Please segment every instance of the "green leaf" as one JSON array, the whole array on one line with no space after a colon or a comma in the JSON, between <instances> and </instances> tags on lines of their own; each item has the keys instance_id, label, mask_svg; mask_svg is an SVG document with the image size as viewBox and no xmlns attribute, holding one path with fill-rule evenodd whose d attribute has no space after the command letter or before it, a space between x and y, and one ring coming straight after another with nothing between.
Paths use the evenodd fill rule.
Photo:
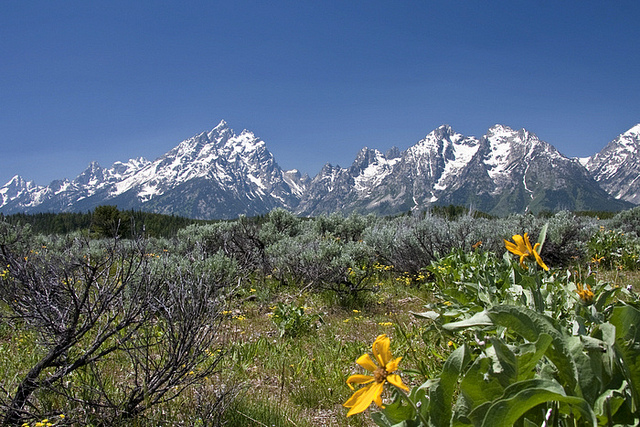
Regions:
<instances>
[{"instance_id":1,"label":"green leaf","mask_svg":"<svg viewBox=\"0 0 640 427\"><path fill-rule=\"evenodd\" d=\"M430 310L432 311L420 312L422 313L413 312L409 312L413 315L420 318L423 318L431 320L436 320L439 316L440 318L440 313Z\"/></svg>"},{"instance_id":2,"label":"green leaf","mask_svg":"<svg viewBox=\"0 0 640 427\"><path fill-rule=\"evenodd\" d=\"M601 424L605 424L612 421L609 416L614 416L620 407L624 404L625 398L625 389L627 388L627 384L624 380L623 383L618 390L611 389L607 390L599 396L593 406L596 413ZM628 424L632 424L631 420L627 420Z\"/></svg>"},{"instance_id":3,"label":"green leaf","mask_svg":"<svg viewBox=\"0 0 640 427\"><path fill-rule=\"evenodd\" d=\"M538 249L538 254L542 251L546 238L547 230L549 225L548 221L542 228L538 237L537 243L541 243Z\"/></svg>"},{"instance_id":4,"label":"green leaf","mask_svg":"<svg viewBox=\"0 0 640 427\"><path fill-rule=\"evenodd\" d=\"M541 334L538 340L533 343L527 343L511 347L506 345L503 340L496 338L492 339L493 346L486 351L487 355L480 354L467 371L460 385L460 396L456 405L456 415L460 417L467 417L477 424L481 423L492 401L501 397L508 386L522 380L531 379L536 373L536 365L542 357L551 343L552 339L548 334Z\"/></svg>"},{"instance_id":5,"label":"green leaf","mask_svg":"<svg viewBox=\"0 0 640 427\"><path fill-rule=\"evenodd\" d=\"M583 340L579 337L567 337L566 342L569 348L577 369L579 387L582 393L581 397L583 397L589 404L593 405L602 387L602 368L603 352L601 346L594 350L588 350L584 343L588 341L591 345L595 339L587 340Z\"/></svg>"},{"instance_id":6,"label":"green leaf","mask_svg":"<svg viewBox=\"0 0 640 427\"><path fill-rule=\"evenodd\" d=\"M486 310L481 312L477 313L470 318L455 322L453 322L443 325L443 328L450 331L455 331L472 327L477 326L493 326L494 324L493 320L489 316Z\"/></svg>"},{"instance_id":7,"label":"green leaf","mask_svg":"<svg viewBox=\"0 0 640 427\"><path fill-rule=\"evenodd\" d=\"M637 411L640 407L640 331L639 327L640 323L640 311L632 306L626 305L615 307L609 320L610 323L615 326L615 341L614 350L619 356L619 361L624 375L631 388L633 399L633 411Z\"/></svg>"},{"instance_id":8,"label":"green leaf","mask_svg":"<svg viewBox=\"0 0 640 427\"><path fill-rule=\"evenodd\" d=\"M384 408L380 413L383 414L386 421L390 423L390 425L395 425L404 421L410 421L417 417L414 408L406 402L404 397L397 393L394 401L390 404L386 404Z\"/></svg>"},{"instance_id":9,"label":"green leaf","mask_svg":"<svg viewBox=\"0 0 640 427\"><path fill-rule=\"evenodd\" d=\"M597 420L591 408L585 400L578 397L566 395L562 386L555 381L539 379L532 379L519 382L507 388L503 398L493 403L486 413L482 425L483 426L491 427L499 425L513 425L528 411L534 407L546 402L556 401L568 404L578 409L578 410L589 424L597 427Z\"/></svg>"},{"instance_id":10,"label":"green leaf","mask_svg":"<svg viewBox=\"0 0 640 427\"><path fill-rule=\"evenodd\" d=\"M469 369L465 373L460 385L460 395L456 404L456 416L470 418L471 411L477 411L480 406L486 403L501 397L504 392L504 386L496 375L490 375L493 362L490 358L485 355L479 355ZM482 421L483 416L478 420Z\"/></svg>"},{"instance_id":11,"label":"green leaf","mask_svg":"<svg viewBox=\"0 0 640 427\"><path fill-rule=\"evenodd\" d=\"M466 345L463 345L452 352L444 364L441 375L438 381L434 381L430 389L430 402L429 411L430 419L436 427L450 425L452 416L452 400L459 378L470 361L470 357Z\"/></svg>"},{"instance_id":12,"label":"green leaf","mask_svg":"<svg viewBox=\"0 0 640 427\"><path fill-rule=\"evenodd\" d=\"M536 342L523 344L519 346L520 354L517 359L518 363L517 372L517 380L521 380L528 379L529 374L534 371L536 366L547 350L552 343L553 339L549 334L541 333Z\"/></svg>"},{"instance_id":13,"label":"green leaf","mask_svg":"<svg viewBox=\"0 0 640 427\"><path fill-rule=\"evenodd\" d=\"M516 333L529 341L537 341L539 337L543 333L549 335L552 339L552 345L548 346L545 354L555 366L562 383L566 385L572 394L580 394L580 390L576 390L578 374L577 368L566 343L563 335L556 326L551 318L524 307L503 305L505 306L494 306L488 311L488 315L493 321L497 325L503 326Z\"/></svg>"}]
</instances>

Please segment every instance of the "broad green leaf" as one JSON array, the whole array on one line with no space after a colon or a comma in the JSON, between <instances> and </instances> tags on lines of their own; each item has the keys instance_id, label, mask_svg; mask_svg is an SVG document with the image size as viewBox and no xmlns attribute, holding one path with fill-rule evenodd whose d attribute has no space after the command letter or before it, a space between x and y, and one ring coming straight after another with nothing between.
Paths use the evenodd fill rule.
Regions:
<instances>
[{"instance_id":1,"label":"broad green leaf","mask_svg":"<svg viewBox=\"0 0 640 427\"><path fill-rule=\"evenodd\" d=\"M585 348L584 341L579 337L567 337L565 340L577 369L578 377L577 377L582 396L589 404L593 405L600 392L602 385L602 350L599 346L595 351L590 351ZM592 339L590 343L596 340Z\"/></svg>"},{"instance_id":2,"label":"broad green leaf","mask_svg":"<svg viewBox=\"0 0 640 427\"><path fill-rule=\"evenodd\" d=\"M465 374L460 386L460 396L456 409L462 413L456 415L467 417L477 424L481 423L486 411L490 408L491 402L501 397L507 387L519 381L533 378L536 372L536 366L553 340L548 334L541 334L538 341L511 347L506 345L502 340L496 338L492 339L493 346L486 351L488 356L482 355L478 356L472 365Z\"/></svg>"},{"instance_id":3,"label":"broad green leaf","mask_svg":"<svg viewBox=\"0 0 640 427\"><path fill-rule=\"evenodd\" d=\"M547 402L556 401L569 404L577 409L588 423L597 427L597 421L592 409L584 399L578 397L566 395L564 389L556 381L536 379L517 382L505 390L504 397L492 404L486 413L482 425L489 427L497 426L501 425L508 426L512 425L529 410L538 405Z\"/></svg>"},{"instance_id":4,"label":"broad green leaf","mask_svg":"<svg viewBox=\"0 0 640 427\"><path fill-rule=\"evenodd\" d=\"M549 347L552 343L553 339L549 334L543 333L539 335L537 342L523 344L518 347L520 351L518 358L517 379L518 381L528 379L529 374L533 371L540 360L544 355Z\"/></svg>"},{"instance_id":5,"label":"broad green leaf","mask_svg":"<svg viewBox=\"0 0 640 427\"><path fill-rule=\"evenodd\" d=\"M455 331L472 327L477 326L493 326L494 323L485 310L481 312L477 313L470 318L455 322L453 322L443 325L443 328L450 331Z\"/></svg>"},{"instance_id":6,"label":"broad green leaf","mask_svg":"<svg viewBox=\"0 0 640 427\"><path fill-rule=\"evenodd\" d=\"M614 348L619 357L619 362L625 377L629 384L633 395L634 404L632 410L637 411L640 407L640 331L639 327L640 323L640 311L632 306L626 305L614 307L609 322L616 327L616 339Z\"/></svg>"},{"instance_id":7,"label":"broad green leaf","mask_svg":"<svg viewBox=\"0 0 640 427\"><path fill-rule=\"evenodd\" d=\"M469 417L472 411L477 411L478 407L486 403L501 397L504 392L504 386L500 382L497 376L490 374L493 362L490 358L485 355L480 355L465 373L460 385L460 395L456 404L456 415L460 417ZM479 419L482 420L483 416Z\"/></svg>"},{"instance_id":8,"label":"broad green leaf","mask_svg":"<svg viewBox=\"0 0 640 427\"><path fill-rule=\"evenodd\" d=\"M492 307L487 313L490 319L497 325L503 326L516 333L529 341L536 341L541 334L548 334L552 339L552 345L548 346L547 350L545 354L550 359L557 369L559 377L572 393L580 394L580 390L576 390L578 374L577 369L563 335L550 318L535 311L524 307L503 305Z\"/></svg>"},{"instance_id":9,"label":"broad green leaf","mask_svg":"<svg viewBox=\"0 0 640 427\"><path fill-rule=\"evenodd\" d=\"M384 421L389 423L390 427L404 421L413 420L416 415L414 409L404 399L404 398L398 395L392 404L386 404L383 410L378 414L383 414Z\"/></svg>"},{"instance_id":10,"label":"broad green leaf","mask_svg":"<svg viewBox=\"0 0 640 427\"><path fill-rule=\"evenodd\" d=\"M377 426L382 427L392 427L393 425L385 416L382 412L371 413L371 418L375 423Z\"/></svg>"},{"instance_id":11,"label":"broad green leaf","mask_svg":"<svg viewBox=\"0 0 640 427\"><path fill-rule=\"evenodd\" d=\"M423 318L431 320L436 320L439 316L440 318L440 313L430 310L432 311L420 312L422 313L413 312L409 312L413 315L420 318Z\"/></svg>"},{"instance_id":12,"label":"broad green leaf","mask_svg":"<svg viewBox=\"0 0 640 427\"><path fill-rule=\"evenodd\" d=\"M601 394L597 399L593 407L602 425L613 422L609 417L609 413L613 417L624 403L625 401L625 390L628 384L624 381L618 390L610 389ZM630 426L632 424L631 420L626 420Z\"/></svg>"},{"instance_id":13,"label":"broad green leaf","mask_svg":"<svg viewBox=\"0 0 640 427\"><path fill-rule=\"evenodd\" d=\"M429 411L430 419L436 427L443 426L449 426L451 423L453 402L452 401L453 397L459 378L470 361L466 344L462 346L452 352L444 364L439 381L433 382L433 386L430 389L430 404Z\"/></svg>"}]
</instances>

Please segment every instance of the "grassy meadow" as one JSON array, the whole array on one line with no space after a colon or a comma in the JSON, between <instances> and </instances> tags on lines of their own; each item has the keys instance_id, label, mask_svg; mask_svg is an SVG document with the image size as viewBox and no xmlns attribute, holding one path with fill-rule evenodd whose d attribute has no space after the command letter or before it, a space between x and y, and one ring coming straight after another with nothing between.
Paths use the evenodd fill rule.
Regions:
<instances>
[{"instance_id":1,"label":"grassy meadow","mask_svg":"<svg viewBox=\"0 0 640 427\"><path fill-rule=\"evenodd\" d=\"M640 243L634 227L640 214L636 209L607 220L561 213L545 217L521 215L504 218L482 218L469 214L387 218L336 215L300 220L281 210L262 218L189 225L169 237L119 237L114 223L63 234L34 233L29 227L1 222L0 407L2 425L368 426L375 425L487 425L499 415L519 425L610 425L633 424L638 418L636 385L640 385L640 366L636 366L633 322L640 285ZM373 341L384 333L390 340L390 355L401 358L397 371L410 393L393 386L391 372L367 372L357 360L366 353L390 366L384 352L372 352ZM350 417L344 404L358 389L384 381L384 412L374 404ZM346 381L354 374L374 374L376 380L350 389ZM516 243L517 249L508 251L504 240ZM610 360L599 354L616 354Z\"/></svg>"}]
</instances>

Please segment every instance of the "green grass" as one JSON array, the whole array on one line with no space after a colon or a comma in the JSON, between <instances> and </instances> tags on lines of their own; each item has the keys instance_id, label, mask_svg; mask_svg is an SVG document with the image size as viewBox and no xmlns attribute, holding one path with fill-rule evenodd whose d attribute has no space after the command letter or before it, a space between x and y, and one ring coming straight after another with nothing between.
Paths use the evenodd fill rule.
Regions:
<instances>
[{"instance_id":1,"label":"green grass","mask_svg":"<svg viewBox=\"0 0 640 427\"><path fill-rule=\"evenodd\" d=\"M210 417L220 389L239 386L237 396L225 412L223 422L228 426L373 426L369 411L346 419L347 410L341 405L353 394L344 381L348 376L361 370L354 362L361 354L371 352L371 343L381 333L390 336L394 356L402 356L401 369L412 369L436 373L450 348L446 339L424 341L422 336L427 322L415 318L410 312L422 310L432 297L427 285L417 286L389 279L382 282L378 292L355 300L349 305L330 294L314 293L299 294L300 290L272 285L242 292L229 304L220 343L226 353L217 376L189 388L176 399L151 408L139 419L128 425L210 425ZM0 322L0 384L5 391L12 391L26 371L38 359L37 337L25 330L16 330ZM322 321L317 328L292 337L280 337L276 326L269 316L277 302L293 303L307 307L306 314L320 316ZM597 273L598 279L622 286L631 285L640 291L640 272L602 270ZM59 396L45 393L40 397L53 412L62 405ZM413 377L403 374L403 380L410 385L418 385L425 381L424 375ZM414 357L414 353L433 354L429 366L417 365L422 357ZM117 387L117 376L127 374L115 361L111 365Z\"/></svg>"},{"instance_id":2,"label":"green grass","mask_svg":"<svg viewBox=\"0 0 640 427\"><path fill-rule=\"evenodd\" d=\"M310 315L320 315L323 322L317 329L297 336L280 338L275 325L269 317L276 300L270 304L257 300L246 301L235 309L235 315L228 317L227 331L230 344L228 356L225 360L225 374L248 386L226 414L226 421L231 425L318 426L362 426L373 425L367 414L346 418L347 409L341 406L353 393L344 382L349 375L358 371L355 360L364 353L371 352L371 344L378 335L385 333L391 337L397 355L408 353L411 346L420 344L419 324L409 311L420 311L429 298L429 292L387 282L378 293L359 299L356 305L345 306L332 296L324 294L308 294L301 296L282 288L276 296L278 301L292 301L305 306ZM411 367L411 357L407 357L405 367Z\"/></svg>"}]
</instances>

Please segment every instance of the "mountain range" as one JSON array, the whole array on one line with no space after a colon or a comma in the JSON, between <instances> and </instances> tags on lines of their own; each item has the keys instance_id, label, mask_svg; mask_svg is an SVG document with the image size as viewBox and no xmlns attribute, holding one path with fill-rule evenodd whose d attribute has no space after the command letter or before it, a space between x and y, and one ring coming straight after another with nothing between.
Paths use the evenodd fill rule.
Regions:
<instances>
[{"instance_id":1,"label":"mountain range","mask_svg":"<svg viewBox=\"0 0 640 427\"><path fill-rule=\"evenodd\" d=\"M568 158L527 130L515 130L503 125L492 126L483 137L464 136L446 125L441 126L404 151L394 147L386 153L364 147L349 168L326 164L313 179L296 171L281 169L263 141L246 129L238 135L222 120L214 129L191 137L154 161L139 158L114 163L108 170L94 162L73 180L57 180L46 186L39 186L16 175L0 189L0 212L5 214L47 212L88 211L100 205L116 205L120 209L133 209L205 219L234 218L241 214L250 216L262 214L279 207L304 216L335 212L352 212L390 214L427 209L433 205L463 205L495 215L505 215L511 213L569 210L622 210L640 203L640 123L607 144L601 152L584 159Z\"/></svg>"}]
</instances>

